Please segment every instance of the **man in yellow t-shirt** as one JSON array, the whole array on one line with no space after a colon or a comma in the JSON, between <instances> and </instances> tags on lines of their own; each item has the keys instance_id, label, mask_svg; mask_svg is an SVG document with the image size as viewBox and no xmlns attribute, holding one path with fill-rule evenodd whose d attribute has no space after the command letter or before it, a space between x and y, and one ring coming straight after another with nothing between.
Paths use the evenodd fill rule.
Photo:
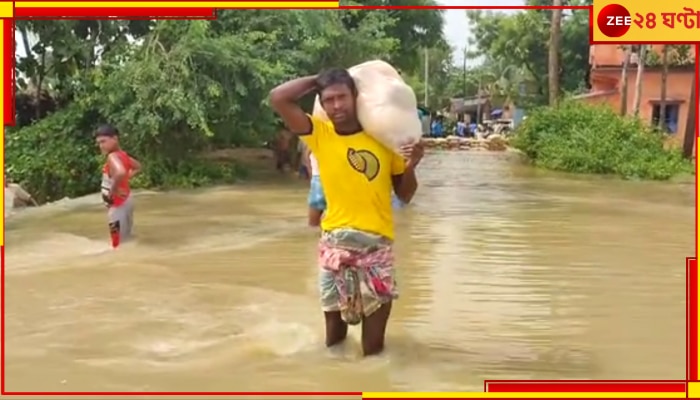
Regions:
<instances>
[{"instance_id":1,"label":"man in yellow t-shirt","mask_svg":"<svg viewBox=\"0 0 700 400\"><path fill-rule=\"evenodd\" d=\"M342 342L346 337L348 324L362 323L362 346L364 355L378 354L383 350L386 326L390 314L392 302L398 295L394 274L392 245L394 237L392 191L403 203L409 203L417 188L415 168L423 157L423 146L419 143L405 146L399 155L386 148L363 130L358 120L355 107L357 91L354 81L346 69L332 69L315 76L300 78L285 83L270 91L270 103L291 132L297 134L317 159L327 207L321 226L323 232L319 248L319 285L326 326L326 345L331 346ZM321 105L331 121L325 121L306 114L298 104L300 97L313 92L319 93Z\"/></svg>"}]
</instances>

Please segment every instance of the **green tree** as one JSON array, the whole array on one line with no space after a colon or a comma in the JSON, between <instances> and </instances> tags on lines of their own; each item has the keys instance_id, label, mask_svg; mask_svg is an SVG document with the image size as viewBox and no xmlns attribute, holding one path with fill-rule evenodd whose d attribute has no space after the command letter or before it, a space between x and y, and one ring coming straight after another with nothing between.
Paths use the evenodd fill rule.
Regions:
<instances>
[{"instance_id":1,"label":"green tree","mask_svg":"<svg viewBox=\"0 0 700 400\"><path fill-rule=\"evenodd\" d=\"M561 31L562 9L556 9L552 11L548 56L548 68L549 102L550 106L555 106L557 104L560 93L559 92L559 84L560 66L559 59L561 35ZM553 3L556 6L562 6L562 0L554 0Z\"/></svg>"},{"instance_id":2,"label":"green tree","mask_svg":"<svg viewBox=\"0 0 700 400\"><path fill-rule=\"evenodd\" d=\"M448 46L443 34L444 22L441 10L437 9L412 10L408 9L395 9L385 11L395 22L390 26L386 28L385 35L397 39L398 45L396 49L388 60L394 65L406 73L415 74L422 70L418 57L423 48L441 47ZM438 3L434 0L357 0L355 1L341 1L345 5L394 6L434 6ZM355 10L359 11L354 18L348 18L351 27L360 18L370 12L366 10Z\"/></svg>"},{"instance_id":3,"label":"green tree","mask_svg":"<svg viewBox=\"0 0 700 400\"><path fill-rule=\"evenodd\" d=\"M467 15L474 28L472 32L477 50L495 60L504 60L522 70L530 92L530 101L535 104L547 104L549 87L548 78L548 47L551 23L551 12L547 10L527 10L513 14L509 14L475 11L467 11ZM588 10L567 10L562 16L559 79L561 90L567 92L581 92L586 90L589 52L588 35ZM533 2L527 4L539 5Z\"/></svg>"},{"instance_id":4,"label":"green tree","mask_svg":"<svg viewBox=\"0 0 700 400\"><path fill-rule=\"evenodd\" d=\"M426 89L428 93L428 104L424 105L434 109L440 109L449 105L449 99L455 94L451 91L451 81L454 68L452 57L452 49L445 43L441 43L436 46L424 50L419 53L418 59L423 68L413 73L404 73L403 76L406 81L414 90L419 104L424 104ZM426 57L427 56L428 87L426 87L425 75Z\"/></svg>"},{"instance_id":5,"label":"green tree","mask_svg":"<svg viewBox=\"0 0 700 400\"><path fill-rule=\"evenodd\" d=\"M148 33L152 25L152 21L100 20L35 20L31 21L17 21L16 28L21 33L24 55L16 64L18 75L17 83L20 88L26 88L30 83L39 91L44 89L43 85L48 83L52 89L59 91L70 91L76 80L80 80L82 71L93 69L99 62L112 56L121 46L128 45L129 40L138 40ZM30 36L35 40L35 44L30 46Z\"/></svg>"},{"instance_id":6,"label":"green tree","mask_svg":"<svg viewBox=\"0 0 700 400\"><path fill-rule=\"evenodd\" d=\"M620 116L616 111L604 105L591 105L570 100L561 102L558 107L542 107L534 110L518 128L512 144L525 153L534 164L547 169L578 173L588 173L618 175L625 178L666 180L680 174L691 174L695 167L682 158L681 152L677 149L668 149L664 144L666 136L637 118Z\"/></svg>"},{"instance_id":7,"label":"green tree","mask_svg":"<svg viewBox=\"0 0 700 400\"><path fill-rule=\"evenodd\" d=\"M85 194L96 190L100 164L91 133L98 123L109 122L119 127L125 147L144 162L144 172L134 184L152 187L193 186L232 180L241 170L234 165L213 164L199 157L204 151L229 146L257 146L277 132L277 120L267 104L267 93L275 85L291 77L312 73L331 66L347 67L370 59L401 60L406 70L417 69L422 59L403 42L415 37L437 54L450 53L437 45L444 44L441 28L436 32L416 18L416 14L383 10L320 10L308 11L239 10L220 12L216 21L26 21L18 25L29 51L17 63L20 86L42 93L47 91L60 100L50 114L41 111L26 121L28 125L6 131L7 166L14 178L20 180L42 201Z\"/></svg>"}]
</instances>

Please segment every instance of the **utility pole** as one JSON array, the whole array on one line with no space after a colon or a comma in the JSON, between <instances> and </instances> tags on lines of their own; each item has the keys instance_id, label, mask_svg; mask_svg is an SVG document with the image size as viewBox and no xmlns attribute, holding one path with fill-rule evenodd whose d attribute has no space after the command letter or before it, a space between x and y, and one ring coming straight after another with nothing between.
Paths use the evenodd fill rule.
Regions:
<instances>
[{"instance_id":1,"label":"utility pole","mask_svg":"<svg viewBox=\"0 0 700 400\"><path fill-rule=\"evenodd\" d=\"M427 47L425 47L424 50L424 83L425 87L424 96L424 105L426 109L430 106L428 105L429 87L429 52Z\"/></svg>"},{"instance_id":2,"label":"utility pole","mask_svg":"<svg viewBox=\"0 0 700 400\"><path fill-rule=\"evenodd\" d=\"M462 97L465 98L467 97L467 58L468 52L466 44L463 50L463 93Z\"/></svg>"},{"instance_id":3,"label":"utility pole","mask_svg":"<svg viewBox=\"0 0 700 400\"><path fill-rule=\"evenodd\" d=\"M477 101L477 110L476 123L478 124L481 122L482 118L482 106L481 108L482 102L481 104L482 96L482 71L479 71L478 86L476 99Z\"/></svg>"}]
</instances>

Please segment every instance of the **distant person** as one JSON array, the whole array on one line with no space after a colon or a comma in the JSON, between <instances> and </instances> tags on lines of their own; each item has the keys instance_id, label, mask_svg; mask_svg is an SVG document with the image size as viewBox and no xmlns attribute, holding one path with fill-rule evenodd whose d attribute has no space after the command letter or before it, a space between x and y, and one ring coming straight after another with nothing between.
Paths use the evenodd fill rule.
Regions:
<instances>
[{"instance_id":1,"label":"distant person","mask_svg":"<svg viewBox=\"0 0 700 400\"><path fill-rule=\"evenodd\" d=\"M18 184L13 182L9 176L5 173L5 187L13 196L12 200L12 204L13 208L17 208L26 207L30 205L34 206L38 206L38 204L33 197Z\"/></svg>"},{"instance_id":2,"label":"distant person","mask_svg":"<svg viewBox=\"0 0 700 400\"><path fill-rule=\"evenodd\" d=\"M130 180L141 171L141 164L120 148L118 129L110 125L102 125L95 132L96 141L102 153L107 156L102 172L101 195L104 203L108 209L108 224L112 247L117 248L122 243L130 238L132 233L134 207L130 187Z\"/></svg>"},{"instance_id":3,"label":"distant person","mask_svg":"<svg viewBox=\"0 0 700 400\"><path fill-rule=\"evenodd\" d=\"M432 136L438 138L443 137L443 125L441 120L437 119L436 119L432 121L431 126L431 132Z\"/></svg>"},{"instance_id":4,"label":"distant person","mask_svg":"<svg viewBox=\"0 0 700 400\"><path fill-rule=\"evenodd\" d=\"M476 137L477 130L478 126L475 122L473 122L469 124L469 132L471 137Z\"/></svg>"},{"instance_id":5,"label":"distant person","mask_svg":"<svg viewBox=\"0 0 700 400\"><path fill-rule=\"evenodd\" d=\"M310 188L308 198L308 204L309 208L308 217L308 224L312 227L320 227L322 216L326 209L326 201L321 182L318 161L312 152L308 151L309 169L311 171Z\"/></svg>"},{"instance_id":6,"label":"distant person","mask_svg":"<svg viewBox=\"0 0 700 400\"><path fill-rule=\"evenodd\" d=\"M421 128L422 136L430 136L430 118L428 113L422 109L418 107L418 114L419 120L421 124Z\"/></svg>"},{"instance_id":7,"label":"distant person","mask_svg":"<svg viewBox=\"0 0 700 400\"><path fill-rule=\"evenodd\" d=\"M458 121L456 125L456 132L457 136L461 137L465 137L467 134L467 127L466 123L462 121Z\"/></svg>"},{"instance_id":8,"label":"distant person","mask_svg":"<svg viewBox=\"0 0 700 400\"><path fill-rule=\"evenodd\" d=\"M424 153L421 143L403 146L399 156L364 131L358 120L356 110L357 88L351 74L346 69L331 69L318 75L294 79L274 88L270 94L270 103L289 129L303 140L317 159L327 206L321 225L323 232L319 244L319 288L326 329L326 346L330 347L345 341L349 325L362 324L362 351L365 356L379 354L384 348L386 328L393 302L398 297L393 260L394 226L391 193L393 189L402 201L409 203L418 187L415 170ZM331 121L326 121L307 114L299 104L300 98L311 93L318 93L321 105Z\"/></svg>"},{"instance_id":9,"label":"distant person","mask_svg":"<svg viewBox=\"0 0 700 400\"><path fill-rule=\"evenodd\" d=\"M290 133L285 129L281 129L275 136L271 142L270 147L273 152L276 170L282 173L285 171L285 167L288 166L292 169L292 161L290 151Z\"/></svg>"}]
</instances>

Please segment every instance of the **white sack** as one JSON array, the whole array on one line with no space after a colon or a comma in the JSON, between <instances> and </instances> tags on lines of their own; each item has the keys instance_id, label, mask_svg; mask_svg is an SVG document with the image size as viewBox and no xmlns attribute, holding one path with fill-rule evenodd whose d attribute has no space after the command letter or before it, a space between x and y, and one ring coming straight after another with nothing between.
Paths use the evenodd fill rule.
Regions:
<instances>
[{"instance_id":1,"label":"white sack","mask_svg":"<svg viewBox=\"0 0 700 400\"><path fill-rule=\"evenodd\" d=\"M419 141L422 135L422 127L418 114L416 97L410 86L406 85L397 71L388 63L378 60L373 60L354 66L348 70L355 81L358 92L356 107L359 121L365 131L387 147L396 151L404 144L410 144ZM317 95L314 106L313 115L323 119L328 120Z\"/></svg>"}]
</instances>

